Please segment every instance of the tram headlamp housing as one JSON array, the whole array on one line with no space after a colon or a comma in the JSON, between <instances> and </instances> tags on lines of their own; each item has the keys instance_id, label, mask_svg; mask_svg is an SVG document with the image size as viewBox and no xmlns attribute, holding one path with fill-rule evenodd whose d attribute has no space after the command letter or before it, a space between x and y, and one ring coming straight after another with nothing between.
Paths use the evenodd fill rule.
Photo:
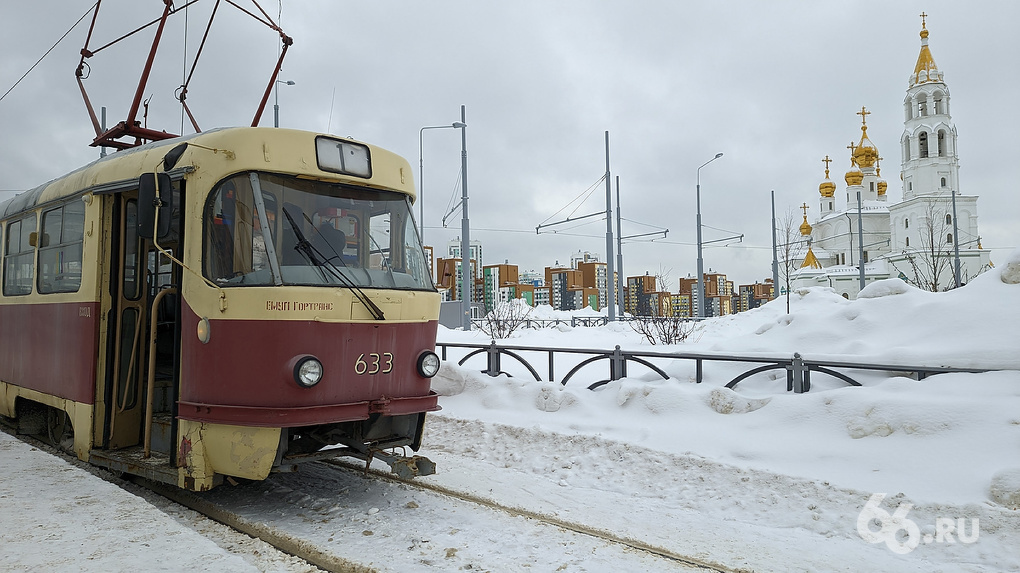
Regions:
<instances>
[{"instance_id":1,"label":"tram headlamp housing","mask_svg":"<svg viewBox=\"0 0 1020 573\"><path fill-rule=\"evenodd\" d=\"M323 376L324 369L322 364L318 359L313 356L305 356L296 361L293 371L294 380L300 386L306 388L311 388L320 382Z\"/></svg>"},{"instance_id":2,"label":"tram headlamp housing","mask_svg":"<svg viewBox=\"0 0 1020 573\"><path fill-rule=\"evenodd\" d=\"M417 369L419 374L426 378L433 378L439 371L441 362L439 358L433 351L425 350L418 356L417 363Z\"/></svg>"},{"instance_id":3,"label":"tram headlamp housing","mask_svg":"<svg viewBox=\"0 0 1020 573\"><path fill-rule=\"evenodd\" d=\"M209 342L211 335L211 326L207 317L201 317L197 326L197 337L203 344L207 344Z\"/></svg>"}]
</instances>

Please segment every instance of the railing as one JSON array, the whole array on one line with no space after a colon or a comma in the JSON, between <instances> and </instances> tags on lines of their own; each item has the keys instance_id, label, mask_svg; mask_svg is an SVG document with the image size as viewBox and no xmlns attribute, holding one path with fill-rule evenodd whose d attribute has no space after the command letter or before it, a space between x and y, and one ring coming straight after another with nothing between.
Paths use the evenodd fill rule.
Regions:
<instances>
[{"instance_id":1,"label":"railing","mask_svg":"<svg viewBox=\"0 0 1020 573\"><path fill-rule=\"evenodd\" d=\"M908 373L920 381L931 375L945 373L978 373L1004 369L998 368L966 368L809 360L796 353L791 357L776 357L675 352L650 352L624 351L617 345L614 350L538 347L499 345L493 340L488 344L451 343L437 342L443 361L448 360L448 348L468 349L468 353L459 359L458 365L463 365L472 358L484 354L486 358L486 367L482 372L491 376L509 374L502 369L501 359L504 355L512 358L527 369L537 382L543 380L533 365L520 354L524 352L546 354L548 359L547 381L555 381L555 360L557 355L584 355L589 356L575 364L560 382L564 386L581 368L598 361L608 361L609 377L589 385L587 389L594 390L612 381L627 377L627 367L630 362L641 364L665 379L671 378L661 367L652 363L648 359L695 361L696 383L702 383L705 362L728 362L761 364L742 373L726 384L726 388L733 388L741 381L755 374L777 369L786 371L787 391L801 393L810 391L810 372L817 372L837 378L852 386L861 385L848 375L833 369L878 371Z\"/></svg>"},{"instance_id":2,"label":"railing","mask_svg":"<svg viewBox=\"0 0 1020 573\"><path fill-rule=\"evenodd\" d=\"M607 325L609 321L606 316L573 316L565 319L525 319L521 321L520 328L533 329L555 328L560 325L568 325L572 327L598 327ZM622 316L624 317L616 317L615 322L621 322L666 320L675 320L671 317ZM476 329L483 329L486 325L485 319L472 319L472 327ZM695 322L705 319L691 317L683 320Z\"/></svg>"}]
</instances>

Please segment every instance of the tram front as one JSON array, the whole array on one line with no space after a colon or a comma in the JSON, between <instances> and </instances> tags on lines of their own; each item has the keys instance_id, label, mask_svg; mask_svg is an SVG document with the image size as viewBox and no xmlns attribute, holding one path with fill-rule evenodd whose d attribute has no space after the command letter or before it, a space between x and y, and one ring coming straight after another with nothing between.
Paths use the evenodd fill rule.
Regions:
<instances>
[{"instance_id":1,"label":"tram front","mask_svg":"<svg viewBox=\"0 0 1020 573\"><path fill-rule=\"evenodd\" d=\"M223 475L262 480L271 471L292 468L296 462L341 454L383 459L403 474L432 473L435 467L424 458L396 456L394 448L419 449L426 412L440 409L429 383L440 367L435 348L439 301L411 213L413 190L408 163L395 155L354 141L287 130L225 130L216 146L232 149L234 157L207 162L190 175L183 209L186 272L182 274L180 368L177 409L176 453L185 488L209 488ZM198 195L204 181L210 191Z\"/></svg>"}]
</instances>

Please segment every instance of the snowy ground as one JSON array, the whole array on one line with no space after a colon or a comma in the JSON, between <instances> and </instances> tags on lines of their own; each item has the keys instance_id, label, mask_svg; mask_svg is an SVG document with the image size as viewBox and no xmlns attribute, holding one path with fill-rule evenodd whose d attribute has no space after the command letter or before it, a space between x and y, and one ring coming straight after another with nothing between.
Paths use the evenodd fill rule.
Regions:
<instances>
[{"instance_id":1,"label":"snowy ground","mask_svg":"<svg viewBox=\"0 0 1020 573\"><path fill-rule=\"evenodd\" d=\"M668 380L632 364L629 378L589 392L586 385L605 376L605 365L590 365L566 385L536 381L504 359L503 367L515 376L491 378L479 373L481 366L448 361L434 382L444 410L430 419L423 453L439 463L439 474L425 480L478 494L499 502L613 532L736 569L766 571L1019 571L1020 561L1020 252L960 290L935 294L916 291L895 280L870 286L859 301L847 301L824 288L795 292L788 315L782 299L753 311L706 321L690 342L674 347L651 346L626 326L517 332L507 341L513 345L731 353L802 354L807 358L1008 369L998 373L937 375L920 382L886 373L851 373L864 387L856 388L816 373L809 394L786 393L785 374L761 373L728 391L723 385L748 365L706 363L704 384L694 384L694 363L657 359ZM299 571L302 566L282 558L266 559L262 549L211 544L193 518L170 515L68 464L0 435L0 458L6 470L0 488L0 562L15 570L185 570L200 562L205 569ZM513 566L529 556L556 558L564 549L554 544L518 546L505 560L492 557L504 547L489 539L490 555L472 546L482 570L539 570ZM441 341L487 343L484 333L440 330ZM442 515L420 512L413 519L425 530L446 531ZM595 562L574 559L564 563L565 571L597 571ZM464 561L437 559L427 570L460 570ZM264 511L279 511L279 498Z\"/></svg>"}]
</instances>

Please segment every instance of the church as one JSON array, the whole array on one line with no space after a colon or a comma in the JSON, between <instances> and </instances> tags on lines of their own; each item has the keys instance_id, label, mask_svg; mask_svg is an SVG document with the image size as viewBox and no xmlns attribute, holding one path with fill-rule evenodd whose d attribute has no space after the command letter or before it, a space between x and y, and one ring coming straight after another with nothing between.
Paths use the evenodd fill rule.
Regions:
<instances>
[{"instance_id":1,"label":"church","mask_svg":"<svg viewBox=\"0 0 1020 573\"><path fill-rule=\"evenodd\" d=\"M805 211L799 230L799 246L790 253L790 288L806 286L830 286L846 298L855 298L864 286L878 280L897 277L923 290L944 291L963 284L992 266L988 250L982 250L977 220L977 195L963 194L959 184L959 164L956 127L952 121L949 90L928 46L928 30L922 13L921 48L904 97L904 127L900 140L902 201L890 202L887 194L888 184L881 176L881 155L868 136L867 108L861 107L861 135L859 141L848 146L851 167L845 174L845 193L837 193L837 185L829 179L831 158L825 156L825 179L819 186L818 217L809 224L806 203L800 207Z\"/></svg>"}]
</instances>

